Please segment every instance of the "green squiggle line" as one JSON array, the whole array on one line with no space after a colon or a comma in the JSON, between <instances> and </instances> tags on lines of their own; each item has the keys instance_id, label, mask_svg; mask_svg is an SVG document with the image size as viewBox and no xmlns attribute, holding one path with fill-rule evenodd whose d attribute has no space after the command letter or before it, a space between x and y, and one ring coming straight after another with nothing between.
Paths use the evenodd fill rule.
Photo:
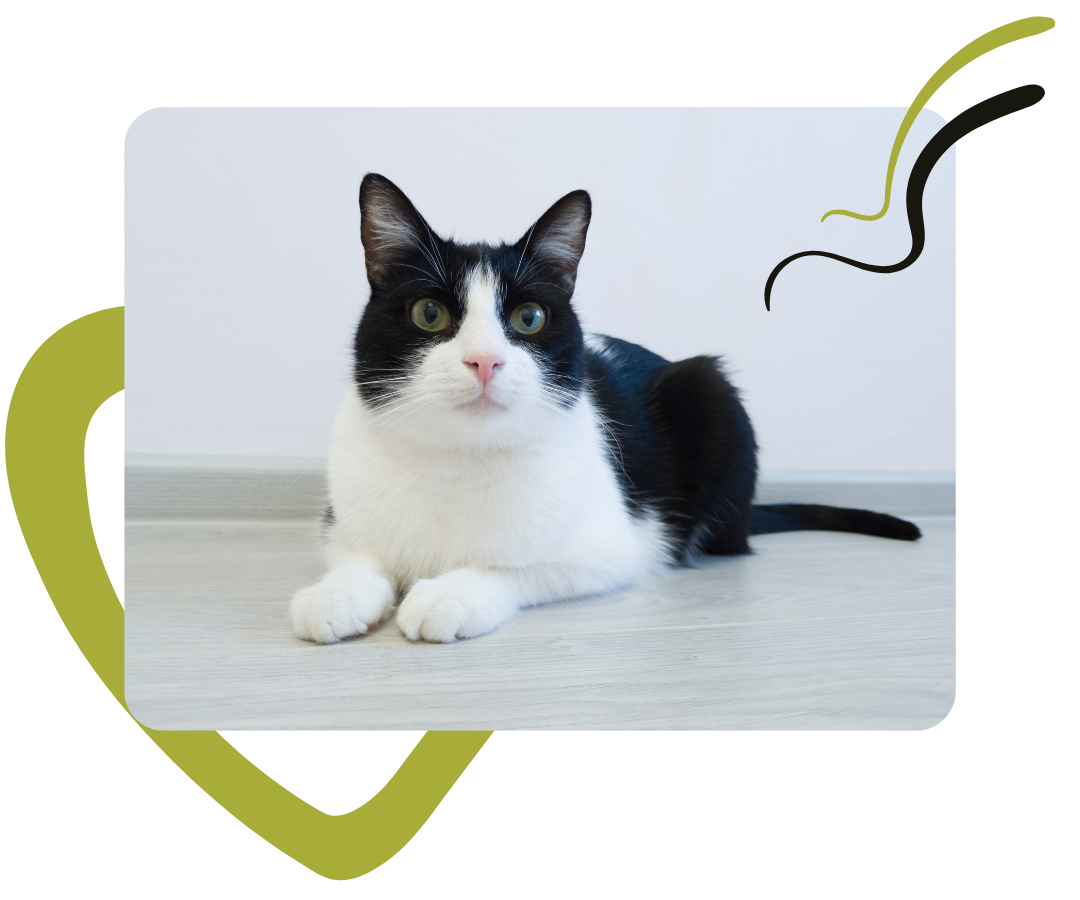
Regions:
<instances>
[{"instance_id":1,"label":"green squiggle line","mask_svg":"<svg viewBox=\"0 0 1080 900\"><path fill-rule=\"evenodd\" d=\"M881 210L872 216L841 209L830 210L822 216L821 221L832 215L837 214L868 221L876 220L884 216L890 205L892 181L896 164L904 141L915 119L938 88L954 74L974 59L1010 42L1047 31L1055 26L1055 20L1045 17L1029 17L1004 25L985 34L965 46L940 67L917 95L901 124L893 145L887 171L884 204Z\"/></svg>"}]
</instances>

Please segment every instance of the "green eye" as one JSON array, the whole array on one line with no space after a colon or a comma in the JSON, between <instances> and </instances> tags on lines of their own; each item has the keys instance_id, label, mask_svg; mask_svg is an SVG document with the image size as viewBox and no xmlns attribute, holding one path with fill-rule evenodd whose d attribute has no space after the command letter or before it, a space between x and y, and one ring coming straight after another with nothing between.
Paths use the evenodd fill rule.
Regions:
<instances>
[{"instance_id":1,"label":"green eye","mask_svg":"<svg viewBox=\"0 0 1080 900\"><path fill-rule=\"evenodd\" d=\"M529 302L516 308L511 315L510 322L515 331L527 335L534 334L541 330L546 323L546 314L541 306L537 303Z\"/></svg>"},{"instance_id":2,"label":"green eye","mask_svg":"<svg viewBox=\"0 0 1080 900\"><path fill-rule=\"evenodd\" d=\"M450 313L442 303L428 299L422 299L413 304L410 311L412 322L422 329L429 332L437 332L445 330L449 325L451 321Z\"/></svg>"}]
</instances>

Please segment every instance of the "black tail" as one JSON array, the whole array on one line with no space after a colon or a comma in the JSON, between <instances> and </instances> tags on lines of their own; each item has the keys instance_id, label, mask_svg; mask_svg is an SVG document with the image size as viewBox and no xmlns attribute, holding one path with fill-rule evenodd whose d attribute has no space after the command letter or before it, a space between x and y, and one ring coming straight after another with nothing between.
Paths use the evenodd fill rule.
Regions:
<instances>
[{"instance_id":1,"label":"black tail","mask_svg":"<svg viewBox=\"0 0 1080 900\"><path fill-rule=\"evenodd\" d=\"M921 538L921 531L913 523L885 514L862 510L810 504L770 504L752 506L750 514L750 534L760 534L806 530L818 530L857 533L900 540L913 541Z\"/></svg>"}]
</instances>

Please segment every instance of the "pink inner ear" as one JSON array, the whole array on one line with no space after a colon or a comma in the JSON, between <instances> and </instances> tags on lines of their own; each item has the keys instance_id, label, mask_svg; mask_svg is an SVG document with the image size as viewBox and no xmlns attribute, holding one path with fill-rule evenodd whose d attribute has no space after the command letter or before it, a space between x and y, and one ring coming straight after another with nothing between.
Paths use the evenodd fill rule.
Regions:
<instances>
[{"instance_id":1,"label":"pink inner ear","mask_svg":"<svg viewBox=\"0 0 1080 900\"><path fill-rule=\"evenodd\" d=\"M477 377L485 387L491 380L495 373L495 369L505 362L500 356L492 354L474 354L465 359L464 364L473 368Z\"/></svg>"}]
</instances>

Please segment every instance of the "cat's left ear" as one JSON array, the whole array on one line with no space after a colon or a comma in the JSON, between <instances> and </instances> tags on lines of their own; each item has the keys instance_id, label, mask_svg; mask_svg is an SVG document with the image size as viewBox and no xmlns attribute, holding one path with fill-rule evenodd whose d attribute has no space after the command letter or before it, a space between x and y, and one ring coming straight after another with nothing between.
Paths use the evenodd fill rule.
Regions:
<instances>
[{"instance_id":1,"label":"cat's left ear","mask_svg":"<svg viewBox=\"0 0 1080 900\"><path fill-rule=\"evenodd\" d=\"M427 223L404 193L391 180L371 172L362 181L359 198L361 213L361 238L365 253L365 262L369 281L373 287L382 286L390 268L404 262L421 251L431 255L436 238Z\"/></svg>"},{"instance_id":2,"label":"cat's left ear","mask_svg":"<svg viewBox=\"0 0 1080 900\"><path fill-rule=\"evenodd\" d=\"M567 194L546 211L520 240L514 245L514 249L524 256L529 256L541 264L569 294L573 293L578 266L584 250L587 230L591 219L591 198L585 190L578 190Z\"/></svg>"}]
</instances>

